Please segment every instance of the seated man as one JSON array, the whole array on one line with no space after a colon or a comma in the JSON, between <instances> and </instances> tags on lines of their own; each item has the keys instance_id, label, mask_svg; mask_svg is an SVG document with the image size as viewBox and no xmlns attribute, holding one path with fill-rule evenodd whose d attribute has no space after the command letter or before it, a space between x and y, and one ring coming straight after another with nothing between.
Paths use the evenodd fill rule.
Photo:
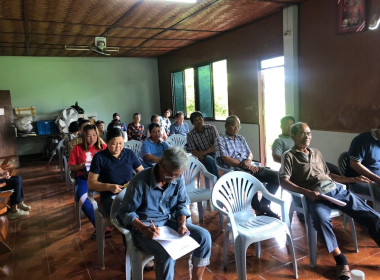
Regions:
<instances>
[{"instance_id":1,"label":"seated man","mask_svg":"<svg viewBox=\"0 0 380 280\"><path fill-rule=\"evenodd\" d=\"M153 123L149 125L149 127L150 137L145 140L142 145L143 166L144 168L151 167L160 161L161 158L165 150L169 149L169 145L165 142L160 139L161 135L161 129L160 125L156 123Z\"/></svg>"},{"instance_id":2,"label":"seated man","mask_svg":"<svg viewBox=\"0 0 380 280\"><path fill-rule=\"evenodd\" d=\"M170 129L170 135L176 134L180 134L184 136L189 132L188 124L184 122L184 114L182 111L178 111L175 116L175 122L171 124Z\"/></svg>"},{"instance_id":3,"label":"seated man","mask_svg":"<svg viewBox=\"0 0 380 280\"><path fill-rule=\"evenodd\" d=\"M349 178L330 173L321 154L318 150L309 147L311 140L311 134L310 129L307 124L299 122L291 126L291 136L295 143L293 148L283 154L282 159L280 172L281 184L283 188L291 191L300 193L304 195L314 227L326 244L328 251L333 255L336 262L336 266L338 279L344 280L349 279L350 273L347 261L344 255L339 249L335 235L332 229L333 226L330 219L331 208L336 208L349 215L357 222L368 229L369 234L380 247L380 215L352 193L335 184L333 180L341 183L360 182L369 180L364 176ZM346 206L340 206L331 203L324 199L321 195L321 193L339 200L345 202Z\"/></svg>"},{"instance_id":4,"label":"seated man","mask_svg":"<svg viewBox=\"0 0 380 280\"><path fill-rule=\"evenodd\" d=\"M281 119L281 126L282 134L280 134L278 138L273 142L272 149L272 156L274 161L278 163L281 163L281 157L283 153L293 147L294 143L290 136L290 127L295 123L295 119L291 116L286 116Z\"/></svg>"},{"instance_id":5,"label":"seated man","mask_svg":"<svg viewBox=\"0 0 380 280\"><path fill-rule=\"evenodd\" d=\"M108 124L107 129L107 131L115 126L114 122L116 121L120 121L120 126L122 131L127 131L127 125L126 127L125 123L121 122L120 117L118 113L114 113L113 116L113 117L112 121Z\"/></svg>"},{"instance_id":6,"label":"seated man","mask_svg":"<svg viewBox=\"0 0 380 280\"><path fill-rule=\"evenodd\" d=\"M200 245L192 254L193 271L192 275L194 279L202 279L206 264L208 265L211 252L211 236L207 230L198 226L186 222L186 218L191 215L187 207L189 203L182 174L188 163L188 158L184 150L179 147L172 147L165 151L162 158L156 166L146 169L134 176L129 184L121 207L117 215L123 225L131 230L133 238L134 244L142 250L149 254L154 255L156 264L156 279L173 279L175 262L160 244L151 239L160 234L158 226L167 226L177 231L180 236L190 231L190 236L196 240Z\"/></svg>"},{"instance_id":7,"label":"seated man","mask_svg":"<svg viewBox=\"0 0 380 280\"><path fill-rule=\"evenodd\" d=\"M353 175L362 175L368 178L376 184L374 190L376 199L380 201L380 133L380 129L372 129L371 131L362 133L354 138L352 142L348 151L348 155L350 159L350 166L353 170ZM355 193L365 194L369 194L369 189L367 183L357 183L352 186L352 191Z\"/></svg>"},{"instance_id":8,"label":"seated man","mask_svg":"<svg viewBox=\"0 0 380 280\"><path fill-rule=\"evenodd\" d=\"M279 187L278 172L265 167L259 167L252 164L253 156L248 146L244 137L238 134L240 127L240 121L238 117L234 115L227 117L225 125L226 133L227 134L217 137L215 147L216 158L222 167L237 170L244 170L250 173L259 180L266 183L266 188L271 194L275 194ZM259 202L257 194L253 198L251 205L257 215L266 215L278 218L278 215L269 208L270 201L264 198L262 198Z\"/></svg>"},{"instance_id":9,"label":"seated man","mask_svg":"<svg viewBox=\"0 0 380 280\"><path fill-rule=\"evenodd\" d=\"M217 130L215 126L207 124L204 124L203 114L197 110L190 115L190 120L194 127L187 135L187 149L204 164L207 170L212 174L219 178L218 171L215 162L215 140L219 135Z\"/></svg>"}]
</instances>

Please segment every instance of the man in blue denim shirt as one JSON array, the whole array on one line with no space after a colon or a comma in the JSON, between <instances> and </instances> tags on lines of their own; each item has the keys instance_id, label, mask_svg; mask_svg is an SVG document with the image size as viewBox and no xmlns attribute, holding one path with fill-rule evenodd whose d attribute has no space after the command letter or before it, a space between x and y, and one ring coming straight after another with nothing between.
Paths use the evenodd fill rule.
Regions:
<instances>
[{"instance_id":1,"label":"man in blue denim shirt","mask_svg":"<svg viewBox=\"0 0 380 280\"><path fill-rule=\"evenodd\" d=\"M172 147L164 152L163 156L158 164L152 168L146 169L134 176L128 187L121 207L118 216L121 220L123 225L130 229L133 237L134 244L147 253L154 255L156 264L156 279L173 279L175 260L173 260L159 243L153 240L154 237L159 236L160 232L158 227L164 225L178 231L179 235L183 235L190 230L190 236L196 240L200 245L192 254L193 271L193 279L202 279L206 264L208 265L211 252L211 237L208 231L201 227L186 222L186 218L191 216L187 206L190 202L187 195L183 177L181 175L188 163L188 158L185 152L180 147Z\"/></svg>"}]
</instances>

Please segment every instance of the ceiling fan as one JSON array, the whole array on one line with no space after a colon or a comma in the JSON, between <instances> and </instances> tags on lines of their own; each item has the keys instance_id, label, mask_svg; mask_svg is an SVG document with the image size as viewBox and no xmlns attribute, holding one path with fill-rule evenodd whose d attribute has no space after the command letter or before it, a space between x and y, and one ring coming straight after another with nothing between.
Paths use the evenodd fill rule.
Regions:
<instances>
[{"instance_id":1,"label":"ceiling fan","mask_svg":"<svg viewBox=\"0 0 380 280\"><path fill-rule=\"evenodd\" d=\"M90 51L91 51L98 54L106 56L110 56L111 55L109 52L119 51L119 47L107 47L106 41L106 37L95 37L95 41L94 45L86 46L88 45L65 45L65 50Z\"/></svg>"}]
</instances>

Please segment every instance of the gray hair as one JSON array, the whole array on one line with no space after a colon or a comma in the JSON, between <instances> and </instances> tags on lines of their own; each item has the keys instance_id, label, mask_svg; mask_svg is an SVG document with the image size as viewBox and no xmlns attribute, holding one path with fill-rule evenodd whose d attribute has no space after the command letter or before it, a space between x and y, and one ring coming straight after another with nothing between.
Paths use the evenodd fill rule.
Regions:
<instances>
[{"instance_id":1,"label":"gray hair","mask_svg":"<svg viewBox=\"0 0 380 280\"><path fill-rule=\"evenodd\" d=\"M240 122L239 118L235 115L232 115L227 117L225 125L228 126L232 124L232 122L236 120L240 123Z\"/></svg>"},{"instance_id":2,"label":"gray hair","mask_svg":"<svg viewBox=\"0 0 380 280\"><path fill-rule=\"evenodd\" d=\"M175 146L166 150L163 154L161 161L162 164L167 167L172 168L172 170L178 170L183 169L187 167L189 161L188 157L186 153L181 147Z\"/></svg>"},{"instance_id":3,"label":"gray hair","mask_svg":"<svg viewBox=\"0 0 380 280\"><path fill-rule=\"evenodd\" d=\"M303 125L307 125L307 123L302 122L298 122L294 124L293 124L290 129L291 129L291 134L295 136L296 136L298 132L298 128Z\"/></svg>"}]
</instances>

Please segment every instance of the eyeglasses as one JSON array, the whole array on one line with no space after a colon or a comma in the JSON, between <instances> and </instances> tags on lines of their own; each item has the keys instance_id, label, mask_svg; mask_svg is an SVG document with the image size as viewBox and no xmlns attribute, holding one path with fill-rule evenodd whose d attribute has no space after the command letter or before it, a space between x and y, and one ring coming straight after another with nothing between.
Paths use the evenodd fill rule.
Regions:
<instances>
[{"instance_id":1,"label":"eyeglasses","mask_svg":"<svg viewBox=\"0 0 380 280\"><path fill-rule=\"evenodd\" d=\"M311 137L312 135L312 133L310 132L302 132L297 134L302 137L308 136L306 137Z\"/></svg>"},{"instance_id":2,"label":"eyeglasses","mask_svg":"<svg viewBox=\"0 0 380 280\"><path fill-rule=\"evenodd\" d=\"M180 174L173 174L172 172L168 173L165 167L165 166L162 165L162 166L164 173L164 179L167 180L172 180L177 178L181 175L182 171Z\"/></svg>"}]
</instances>

